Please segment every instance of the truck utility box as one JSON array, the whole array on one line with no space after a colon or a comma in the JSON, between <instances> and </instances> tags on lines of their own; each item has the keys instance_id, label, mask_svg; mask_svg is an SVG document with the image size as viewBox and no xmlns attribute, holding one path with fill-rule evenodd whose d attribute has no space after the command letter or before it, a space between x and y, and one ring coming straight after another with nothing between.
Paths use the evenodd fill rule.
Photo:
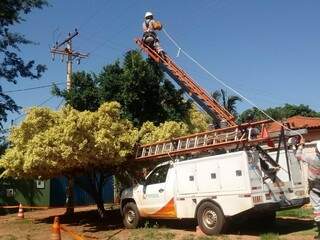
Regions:
<instances>
[{"instance_id":1,"label":"truck utility box","mask_svg":"<svg viewBox=\"0 0 320 240\"><path fill-rule=\"evenodd\" d=\"M278 152L279 156L277 157L277 152L271 153L266 156L260 153L259 149L251 148L250 150L234 152L211 156L198 157L182 161L170 161L160 164L151 171L143 183L123 191L121 197L121 210L126 228L133 228L137 226L141 218L153 218L158 219L162 218L171 219L196 218L201 229L207 234L216 234L220 233L229 217L244 213L255 211L259 214L272 215L277 210L301 206L307 202L308 198L306 193L300 164L291 150ZM269 158L278 159L278 163L273 163Z\"/></svg>"}]
</instances>

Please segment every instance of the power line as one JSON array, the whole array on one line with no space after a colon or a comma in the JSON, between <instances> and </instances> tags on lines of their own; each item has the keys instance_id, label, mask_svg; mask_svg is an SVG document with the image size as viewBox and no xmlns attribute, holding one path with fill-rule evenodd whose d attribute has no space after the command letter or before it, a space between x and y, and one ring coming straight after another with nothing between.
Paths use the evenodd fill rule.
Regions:
<instances>
[{"instance_id":1,"label":"power line","mask_svg":"<svg viewBox=\"0 0 320 240\"><path fill-rule=\"evenodd\" d=\"M99 8L99 6L93 13L88 16L89 17L85 19L87 20L85 20L80 24L78 29L80 30L84 28L83 27L87 25L93 18L100 14L101 11L105 9L102 7ZM111 1L109 1L105 7L111 4Z\"/></svg>"},{"instance_id":2,"label":"power line","mask_svg":"<svg viewBox=\"0 0 320 240\"><path fill-rule=\"evenodd\" d=\"M39 104L35 106L38 107L39 107L45 104L55 97L57 96L53 95L51 96L50 97L46 99L42 102ZM15 122L27 114L25 113L19 116L13 120L12 121L13 124Z\"/></svg>"},{"instance_id":3,"label":"power line","mask_svg":"<svg viewBox=\"0 0 320 240\"><path fill-rule=\"evenodd\" d=\"M64 101L64 99L62 99L55 109L58 110L63 103Z\"/></svg>"},{"instance_id":4,"label":"power line","mask_svg":"<svg viewBox=\"0 0 320 240\"><path fill-rule=\"evenodd\" d=\"M92 54L102 47L108 44L111 47L116 50L118 50L113 46L111 45L109 40L107 39L108 40L105 40L97 46L92 50L89 52ZM113 34L112 34L112 38L115 35L120 33L127 29L130 23L128 24L127 24L122 28L118 31ZM117 49L120 50L120 48ZM109 38L110 39L111 37Z\"/></svg>"},{"instance_id":5,"label":"power line","mask_svg":"<svg viewBox=\"0 0 320 240\"><path fill-rule=\"evenodd\" d=\"M113 38L115 35L120 33L127 29L128 27L132 22L130 21L129 20L127 24L124 24L124 27L120 28L121 29L110 35L112 36L107 39L108 40L103 40L102 42L97 44L90 52L90 54L92 54L96 52L97 50L106 45L107 45L112 49L116 51L121 51L122 49L120 45L119 47L119 44L112 43L109 39ZM100 30L96 32L92 34L91 33L89 37L84 37L88 39L87 40L91 41L95 38L93 37L102 31ZM138 0L133 0L123 11L129 10L134 5L138 3L134 3ZM123 13L121 13L111 17L112 20L115 19ZM82 29L85 24L86 26L86 22L85 22L81 25ZM87 21L91 20L93 17L90 16L88 20ZM103 24L99 26L103 27ZM110 20L109 21L110 23Z\"/></svg>"},{"instance_id":6,"label":"power line","mask_svg":"<svg viewBox=\"0 0 320 240\"><path fill-rule=\"evenodd\" d=\"M126 7L122 9L122 11L118 14L111 16L111 18L107 21L110 22L114 23L114 20L118 18L119 16L123 16L123 12L126 12L133 6L137 4L136 1L138 0L132 0L130 4ZM104 31L105 24L102 24L98 27L97 25L96 28L97 29L99 30L95 32L91 34L90 35L90 36L92 39L95 38L95 37L99 32L100 34L103 29ZM127 18L123 18L121 19L125 19ZM84 25L83 23L82 25Z\"/></svg>"},{"instance_id":7,"label":"power line","mask_svg":"<svg viewBox=\"0 0 320 240\"><path fill-rule=\"evenodd\" d=\"M36 87L33 87L21 89L11 90L3 92L3 93L7 94L8 93L12 93L26 91L40 89L50 87L54 84L57 85L61 85L65 83L63 82L53 82L49 85L44 85Z\"/></svg>"}]
</instances>

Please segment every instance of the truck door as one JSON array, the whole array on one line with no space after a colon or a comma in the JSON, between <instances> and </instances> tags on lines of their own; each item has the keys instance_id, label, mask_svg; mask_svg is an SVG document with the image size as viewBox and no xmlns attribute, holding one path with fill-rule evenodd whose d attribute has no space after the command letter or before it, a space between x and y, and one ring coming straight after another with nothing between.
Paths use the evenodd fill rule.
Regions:
<instances>
[{"instance_id":1,"label":"truck door","mask_svg":"<svg viewBox=\"0 0 320 240\"><path fill-rule=\"evenodd\" d=\"M166 182L168 170L170 165L166 164L158 167L153 170L151 174L147 178L143 190L143 194L141 207L140 212L141 215L147 217L161 217L162 211L166 205L168 200L166 198Z\"/></svg>"}]
</instances>

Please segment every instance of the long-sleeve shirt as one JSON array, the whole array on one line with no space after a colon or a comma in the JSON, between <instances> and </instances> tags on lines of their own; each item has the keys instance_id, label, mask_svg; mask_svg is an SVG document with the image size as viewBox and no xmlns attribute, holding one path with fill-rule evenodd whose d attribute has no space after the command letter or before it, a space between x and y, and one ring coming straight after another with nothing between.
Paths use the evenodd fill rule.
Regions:
<instances>
[{"instance_id":1,"label":"long-sleeve shirt","mask_svg":"<svg viewBox=\"0 0 320 240\"><path fill-rule=\"evenodd\" d=\"M318 153L314 158L307 156L305 156L302 152L303 148L300 145L296 153L296 156L298 160L305 162L308 164L308 177L311 181L312 180L320 179L320 157Z\"/></svg>"},{"instance_id":2,"label":"long-sleeve shirt","mask_svg":"<svg viewBox=\"0 0 320 240\"><path fill-rule=\"evenodd\" d=\"M153 32L155 31L153 25L155 22L155 20L153 19L149 20L145 20L142 25L143 30L144 34L146 32Z\"/></svg>"}]
</instances>

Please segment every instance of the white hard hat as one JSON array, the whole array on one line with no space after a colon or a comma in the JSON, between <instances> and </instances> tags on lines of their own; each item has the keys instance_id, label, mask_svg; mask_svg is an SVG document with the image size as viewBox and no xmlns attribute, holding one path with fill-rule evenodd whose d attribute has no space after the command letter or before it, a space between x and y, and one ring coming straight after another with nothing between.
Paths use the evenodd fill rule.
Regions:
<instances>
[{"instance_id":1,"label":"white hard hat","mask_svg":"<svg viewBox=\"0 0 320 240\"><path fill-rule=\"evenodd\" d=\"M146 12L145 14L145 18L152 16L153 16L152 12Z\"/></svg>"}]
</instances>

